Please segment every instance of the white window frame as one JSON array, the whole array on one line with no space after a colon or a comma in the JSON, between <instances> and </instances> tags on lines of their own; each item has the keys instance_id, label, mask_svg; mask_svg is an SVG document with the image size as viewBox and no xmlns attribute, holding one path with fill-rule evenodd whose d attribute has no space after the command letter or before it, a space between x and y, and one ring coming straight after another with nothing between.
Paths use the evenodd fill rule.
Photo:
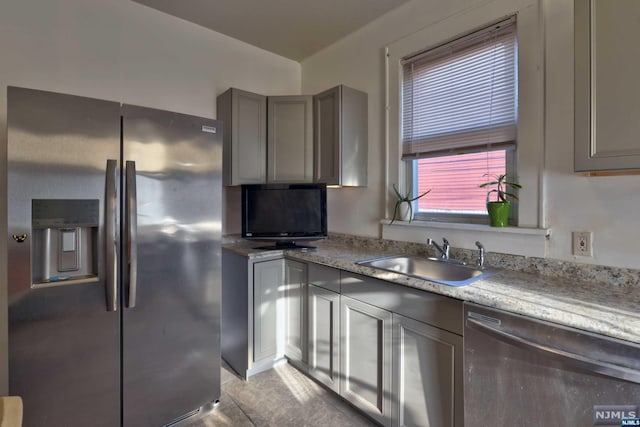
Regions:
<instances>
[{"instance_id":1,"label":"white window frame","mask_svg":"<svg viewBox=\"0 0 640 427\"><path fill-rule=\"evenodd\" d=\"M402 93L406 93L406 84L404 80L407 65L417 61L420 67L431 68L426 64L441 60L441 56L434 57L434 53L445 51L451 46L454 51L467 54L458 58L463 61L468 58L467 49L491 44L494 40L489 36L496 31L500 31L504 34L503 30L497 30L498 26L504 28L505 25L513 27L512 33L515 40L514 50L514 57L517 61L517 20L515 15L492 23L488 23L484 28L457 35L453 41L426 47L423 51L402 60L403 76L401 80ZM485 209L484 213L440 212L419 212L417 200L413 204L414 219L428 221L442 221L472 223L487 223L488 214ZM418 195L419 191L417 178L418 174L416 168L420 157L404 160L406 171L405 188L411 189L414 197ZM505 173L511 177L517 176L517 167L516 158L517 138L510 144L506 142L505 153ZM510 224L517 223L517 214L518 210L517 199L513 199L509 219ZM517 93L517 76L518 70L517 65L514 70L514 99L518 100ZM479 40L484 40L479 44L469 45L467 40ZM463 148L459 150L451 150L451 156L468 150ZM401 123L406 123L405 112L401 111ZM403 141L402 151L406 151L407 141ZM477 151L479 147L475 144L471 147L473 152ZM515 129L517 129L517 106L516 106ZM432 59L424 61L425 56ZM403 135L406 129L401 128ZM487 150L492 149L486 146ZM479 177L479 182L483 180Z\"/></svg>"},{"instance_id":2,"label":"white window frame","mask_svg":"<svg viewBox=\"0 0 640 427\"><path fill-rule=\"evenodd\" d=\"M429 26L391 44L386 47L386 125L387 132L386 139L387 167L386 186L386 218L390 218L394 204L393 195L389 190L394 183L404 190L409 186L407 167L401 159L401 119L400 115L401 81L401 59L429 47L453 40L461 34L469 33L512 15L517 15L518 62L518 118L517 137L518 145L515 157L512 161L518 165L517 180L524 187L519 192L519 201L517 225L524 228L541 228L545 226L542 205L542 168L544 156L544 76L542 22L539 2L531 0L495 0L466 10ZM416 221L412 221L414 226L429 226ZM383 238L387 226L383 223ZM406 240L412 240L409 231Z\"/></svg>"}]
</instances>

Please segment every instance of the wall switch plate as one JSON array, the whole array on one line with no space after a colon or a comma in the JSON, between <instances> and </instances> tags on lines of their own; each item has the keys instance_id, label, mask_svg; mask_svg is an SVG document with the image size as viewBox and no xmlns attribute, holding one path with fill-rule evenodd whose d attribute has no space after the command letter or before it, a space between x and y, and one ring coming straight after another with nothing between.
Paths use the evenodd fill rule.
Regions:
<instances>
[{"instance_id":1,"label":"wall switch plate","mask_svg":"<svg viewBox=\"0 0 640 427\"><path fill-rule=\"evenodd\" d=\"M572 234L572 251L573 255L579 256L592 257L592 232L584 231L573 231Z\"/></svg>"}]
</instances>

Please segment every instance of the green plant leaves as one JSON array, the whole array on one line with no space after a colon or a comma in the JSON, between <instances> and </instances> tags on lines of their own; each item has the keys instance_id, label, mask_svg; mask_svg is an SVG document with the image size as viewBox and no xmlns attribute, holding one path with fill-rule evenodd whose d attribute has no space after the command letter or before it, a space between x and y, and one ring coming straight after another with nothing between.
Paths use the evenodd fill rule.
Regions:
<instances>
[{"instance_id":1,"label":"green plant leaves","mask_svg":"<svg viewBox=\"0 0 640 427\"><path fill-rule=\"evenodd\" d=\"M429 193L433 189L430 189L420 194L415 197L412 197L412 191L410 190L404 195L400 193L395 184L393 184L392 187L397 199L395 206L392 221L391 219L391 224L393 224L397 217L400 206L403 203L408 203L409 209L409 222L411 222L413 217L413 206L412 202L416 201Z\"/></svg>"},{"instance_id":2,"label":"green plant leaves","mask_svg":"<svg viewBox=\"0 0 640 427\"><path fill-rule=\"evenodd\" d=\"M432 189L430 189L421 194L417 196L412 198L412 190L410 189L404 194L400 193L395 184L392 185L392 186L397 199L398 199L398 202L412 202L419 199L429 193Z\"/></svg>"},{"instance_id":3,"label":"green plant leaves","mask_svg":"<svg viewBox=\"0 0 640 427\"><path fill-rule=\"evenodd\" d=\"M519 200L516 194L507 191L508 188L515 189L519 189L523 187L520 184L507 180L507 174L494 175L486 174L483 176L495 178L493 180L483 183L479 185L480 188L484 188L492 186L496 186L497 187L489 191L488 191L486 199L488 203L491 193L497 193L496 201L507 202L507 196L515 200Z\"/></svg>"}]
</instances>

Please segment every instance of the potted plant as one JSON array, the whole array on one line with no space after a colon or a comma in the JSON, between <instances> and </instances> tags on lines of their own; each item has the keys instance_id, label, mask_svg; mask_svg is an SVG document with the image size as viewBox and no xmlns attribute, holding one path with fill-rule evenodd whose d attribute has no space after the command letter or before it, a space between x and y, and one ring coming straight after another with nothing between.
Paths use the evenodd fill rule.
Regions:
<instances>
[{"instance_id":1,"label":"potted plant","mask_svg":"<svg viewBox=\"0 0 640 427\"><path fill-rule=\"evenodd\" d=\"M394 183L393 185L393 189L397 199L395 205L394 212L391 224L398 218L399 220L411 222L413 217L413 208L412 203L417 200L429 193L431 189L415 197L412 197L412 192L410 188L405 194L401 194Z\"/></svg>"},{"instance_id":2,"label":"potted plant","mask_svg":"<svg viewBox=\"0 0 640 427\"><path fill-rule=\"evenodd\" d=\"M492 175L487 174L484 176L490 176L495 179L479 185L479 187L484 188L494 186L496 187L487 192L486 202L491 226L496 227L507 227L508 221L511 205L508 197L518 201L518 196L507 189L519 189L523 187L515 182L509 181L506 174ZM496 201L490 201L490 195L496 192Z\"/></svg>"}]
</instances>

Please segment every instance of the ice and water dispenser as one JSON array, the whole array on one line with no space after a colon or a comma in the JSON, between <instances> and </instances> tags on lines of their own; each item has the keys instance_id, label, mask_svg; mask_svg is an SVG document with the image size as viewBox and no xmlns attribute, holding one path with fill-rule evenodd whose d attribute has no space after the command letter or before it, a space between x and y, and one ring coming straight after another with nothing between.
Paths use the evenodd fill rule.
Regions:
<instances>
[{"instance_id":1,"label":"ice and water dispenser","mask_svg":"<svg viewBox=\"0 0 640 427\"><path fill-rule=\"evenodd\" d=\"M48 285L84 281L88 282L98 280L98 259L99 200L83 199L64 200L60 199L33 199L32 204L32 277L33 285Z\"/></svg>"}]
</instances>

